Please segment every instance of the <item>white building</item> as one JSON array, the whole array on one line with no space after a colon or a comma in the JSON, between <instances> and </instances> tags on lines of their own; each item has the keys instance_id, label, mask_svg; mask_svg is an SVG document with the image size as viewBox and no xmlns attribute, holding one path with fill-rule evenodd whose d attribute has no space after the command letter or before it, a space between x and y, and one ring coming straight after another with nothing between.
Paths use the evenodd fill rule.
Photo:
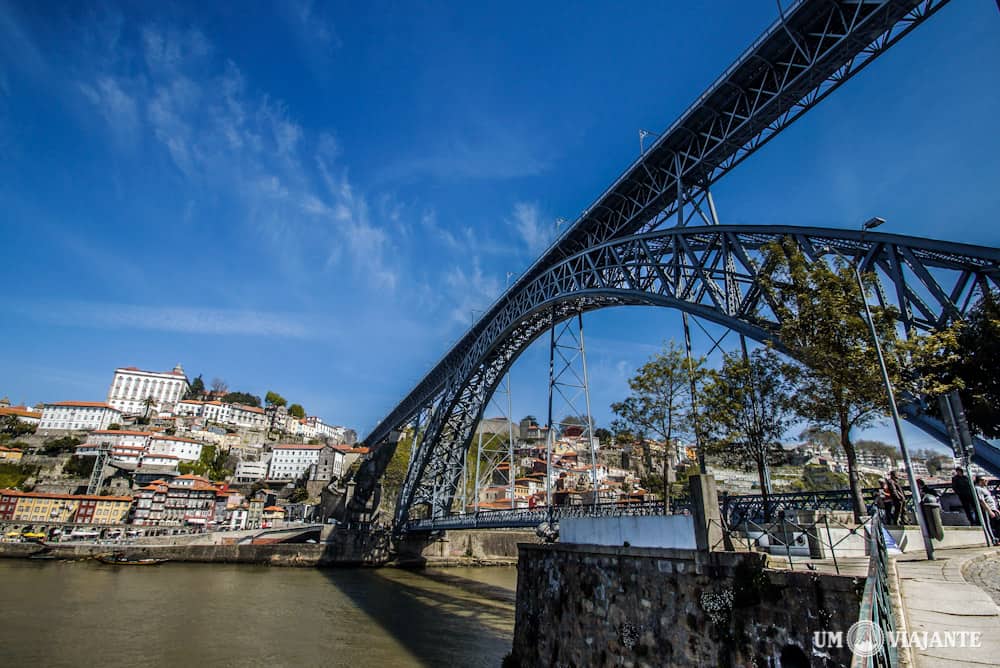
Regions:
<instances>
[{"instance_id":1,"label":"white building","mask_svg":"<svg viewBox=\"0 0 1000 668\"><path fill-rule=\"evenodd\" d=\"M104 403L96 402L69 402L45 403L38 429L42 431L51 430L103 430L112 424L121 422L122 412Z\"/></svg>"},{"instance_id":2,"label":"white building","mask_svg":"<svg viewBox=\"0 0 1000 668\"><path fill-rule=\"evenodd\" d=\"M144 450L147 446L151 433L143 431L119 430L95 430L89 434L85 444L94 446L103 445L109 445L113 447L120 447L125 446L138 447Z\"/></svg>"},{"instance_id":3,"label":"white building","mask_svg":"<svg viewBox=\"0 0 1000 668\"><path fill-rule=\"evenodd\" d=\"M318 461L323 445L293 444L282 444L273 446L268 478L272 480L293 480L299 477Z\"/></svg>"},{"instance_id":4,"label":"white building","mask_svg":"<svg viewBox=\"0 0 1000 668\"><path fill-rule=\"evenodd\" d=\"M149 410L157 413L171 410L174 404L182 398L190 386L182 367L179 363L171 372L157 372L141 370L135 367L117 368L108 393L108 403L126 415L143 415L147 410L146 399L152 400Z\"/></svg>"},{"instance_id":5,"label":"white building","mask_svg":"<svg viewBox=\"0 0 1000 668\"><path fill-rule=\"evenodd\" d=\"M174 408L174 414L179 416L202 417L207 421L232 426L263 431L266 427L267 421L265 416L264 409L249 405L211 401L184 400L177 403Z\"/></svg>"},{"instance_id":6,"label":"white building","mask_svg":"<svg viewBox=\"0 0 1000 668\"><path fill-rule=\"evenodd\" d=\"M20 422L31 425L39 425L42 415L41 411L32 410L26 406L0 406L0 417L13 416Z\"/></svg>"},{"instance_id":7,"label":"white building","mask_svg":"<svg viewBox=\"0 0 1000 668\"><path fill-rule=\"evenodd\" d=\"M252 483L266 478L268 474L270 461L270 456L265 456L259 461L241 461L237 463L234 473L233 480L234 484L243 484Z\"/></svg>"},{"instance_id":8,"label":"white building","mask_svg":"<svg viewBox=\"0 0 1000 668\"><path fill-rule=\"evenodd\" d=\"M180 437L156 434L150 437L147 449L148 455L158 454L163 455L172 455L183 461L196 461L201 457L202 444L194 440Z\"/></svg>"}]
</instances>

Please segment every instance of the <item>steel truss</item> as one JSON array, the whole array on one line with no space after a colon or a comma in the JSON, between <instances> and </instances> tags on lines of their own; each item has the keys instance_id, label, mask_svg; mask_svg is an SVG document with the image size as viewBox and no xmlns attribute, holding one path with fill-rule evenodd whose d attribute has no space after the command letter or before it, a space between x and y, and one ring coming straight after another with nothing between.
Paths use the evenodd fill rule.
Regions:
<instances>
[{"instance_id":1,"label":"steel truss","mask_svg":"<svg viewBox=\"0 0 1000 668\"><path fill-rule=\"evenodd\" d=\"M560 261L606 241L669 223L675 212L679 221L703 220L714 207L706 191L708 187L946 4L948 0L799 0L760 37L623 173L514 284L391 412L381 420L364 441L370 448L379 445L393 429L406 422L429 398L439 396L473 340L505 304L511 292L519 292ZM677 212L688 203L693 210Z\"/></svg>"},{"instance_id":2,"label":"steel truss","mask_svg":"<svg viewBox=\"0 0 1000 668\"><path fill-rule=\"evenodd\" d=\"M426 506L432 518L448 515L452 497L461 477L463 457L483 407L512 362L533 340L556 324L588 311L615 305L648 305L675 308L716 323L758 341L770 341L779 347L777 296L768 291L758 278L772 272L765 259L765 246L784 239L793 242L810 262L832 262L840 254L858 263L862 271L876 275L875 299L880 305L897 307L900 321L907 330L929 331L961 317L984 289L1000 286L1000 250L989 248L896 235L786 226L712 226L655 231L607 242L562 261L522 289L509 293L502 309L485 324L446 383L422 437L406 479L396 520L397 526L405 525L410 508Z\"/></svg>"}]
</instances>

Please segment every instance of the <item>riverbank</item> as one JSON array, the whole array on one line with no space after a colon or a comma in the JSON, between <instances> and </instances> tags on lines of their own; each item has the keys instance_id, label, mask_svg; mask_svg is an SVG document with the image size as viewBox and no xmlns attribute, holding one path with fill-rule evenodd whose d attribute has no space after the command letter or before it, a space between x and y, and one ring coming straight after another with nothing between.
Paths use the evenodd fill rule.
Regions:
<instances>
[{"instance_id":1,"label":"riverbank","mask_svg":"<svg viewBox=\"0 0 1000 668\"><path fill-rule=\"evenodd\" d=\"M346 534L326 542L310 543L223 544L216 543L146 544L40 543L0 543L0 558L16 559L47 558L70 561L91 559L111 553L122 553L133 559L163 559L174 562L264 565L282 567L384 567L407 568L513 567L517 565L516 543L508 539L502 542L503 547L511 546L515 554L488 554L479 549L458 553L440 549L445 540L432 542L421 554L405 556L393 554L386 539L378 540L372 537Z\"/></svg>"}]
</instances>

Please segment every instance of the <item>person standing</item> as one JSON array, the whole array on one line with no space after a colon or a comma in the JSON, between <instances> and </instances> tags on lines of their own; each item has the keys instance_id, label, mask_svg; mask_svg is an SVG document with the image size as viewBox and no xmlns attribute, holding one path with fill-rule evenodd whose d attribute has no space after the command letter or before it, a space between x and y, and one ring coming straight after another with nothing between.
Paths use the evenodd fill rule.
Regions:
<instances>
[{"instance_id":1,"label":"person standing","mask_svg":"<svg viewBox=\"0 0 1000 668\"><path fill-rule=\"evenodd\" d=\"M987 488L984 476L977 476L975 479L976 490L978 497L980 509L987 521L985 523L990 541L994 545L1000 544L1000 539L997 538L1000 521L1000 513L996 500Z\"/></svg>"},{"instance_id":2,"label":"person standing","mask_svg":"<svg viewBox=\"0 0 1000 668\"><path fill-rule=\"evenodd\" d=\"M897 472L894 470L889 473L887 482L891 499L891 508L889 524L895 526L904 524L904 513L906 497L898 481Z\"/></svg>"},{"instance_id":3,"label":"person standing","mask_svg":"<svg viewBox=\"0 0 1000 668\"><path fill-rule=\"evenodd\" d=\"M970 526L976 526L979 524L978 515L975 510L977 505L969 478L966 475L964 468L957 466L951 480L952 489L961 503L968 520Z\"/></svg>"}]
</instances>

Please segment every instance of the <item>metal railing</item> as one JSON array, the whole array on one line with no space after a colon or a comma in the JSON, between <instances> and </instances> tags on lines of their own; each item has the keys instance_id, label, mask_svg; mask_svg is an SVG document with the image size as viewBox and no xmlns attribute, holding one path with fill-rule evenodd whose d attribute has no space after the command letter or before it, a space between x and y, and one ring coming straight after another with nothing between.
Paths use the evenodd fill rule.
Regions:
<instances>
[{"instance_id":1,"label":"metal railing","mask_svg":"<svg viewBox=\"0 0 1000 668\"><path fill-rule=\"evenodd\" d=\"M616 516L651 516L664 514L663 502L658 500L638 502L612 502L596 504L585 504L563 505L546 507L488 510L436 518L413 519L406 524L405 531L410 532L486 528L534 528L545 522L552 523L566 518ZM684 514L692 512L690 501L685 499L672 500L670 507L671 514Z\"/></svg>"},{"instance_id":2,"label":"metal railing","mask_svg":"<svg viewBox=\"0 0 1000 668\"><path fill-rule=\"evenodd\" d=\"M744 521L761 522L769 518L777 518L792 511L805 510L853 511L850 489L770 494L767 499L767 508L765 509L763 495L730 495L723 493L719 495L720 512L729 525L737 525ZM865 507L865 515L873 515L879 507L877 499L881 490L877 488L863 488L861 492ZM952 492L950 483L929 484L928 487L944 495ZM903 486L902 490L910 502L909 486Z\"/></svg>"},{"instance_id":3,"label":"metal railing","mask_svg":"<svg viewBox=\"0 0 1000 668\"><path fill-rule=\"evenodd\" d=\"M851 668L897 667L898 663L898 653L894 642L889 641L895 635L896 625L889 586L889 560L881 520L877 514L872 518L869 534L869 548L870 552L869 569L861 602L858 623L851 628L856 631L848 640L853 650Z\"/></svg>"},{"instance_id":4,"label":"metal railing","mask_svg":"<svg viewBox=\"0 0 1000 668\"><path fill-rule=\"evenodd\" d=\"M714 551L734 551L739 549L749 551L765 551L775 556L787 559L789 570L795 570L797 564L815 571L817 561L829 559L836 573L841 574L843 554L838 560L838 550L844 551L850 547L849 542L855 542L855 549L863 556L867 548L866 535L872 521L872 517L865 518L861 523L843 523L822 513L815 520L808 522L799 522L788 519L783 513L776 521L760 523L744 519L740 524L732 525L723 518L719 524L722 536L709 548Z\"/></svg>"}]
</instances>

